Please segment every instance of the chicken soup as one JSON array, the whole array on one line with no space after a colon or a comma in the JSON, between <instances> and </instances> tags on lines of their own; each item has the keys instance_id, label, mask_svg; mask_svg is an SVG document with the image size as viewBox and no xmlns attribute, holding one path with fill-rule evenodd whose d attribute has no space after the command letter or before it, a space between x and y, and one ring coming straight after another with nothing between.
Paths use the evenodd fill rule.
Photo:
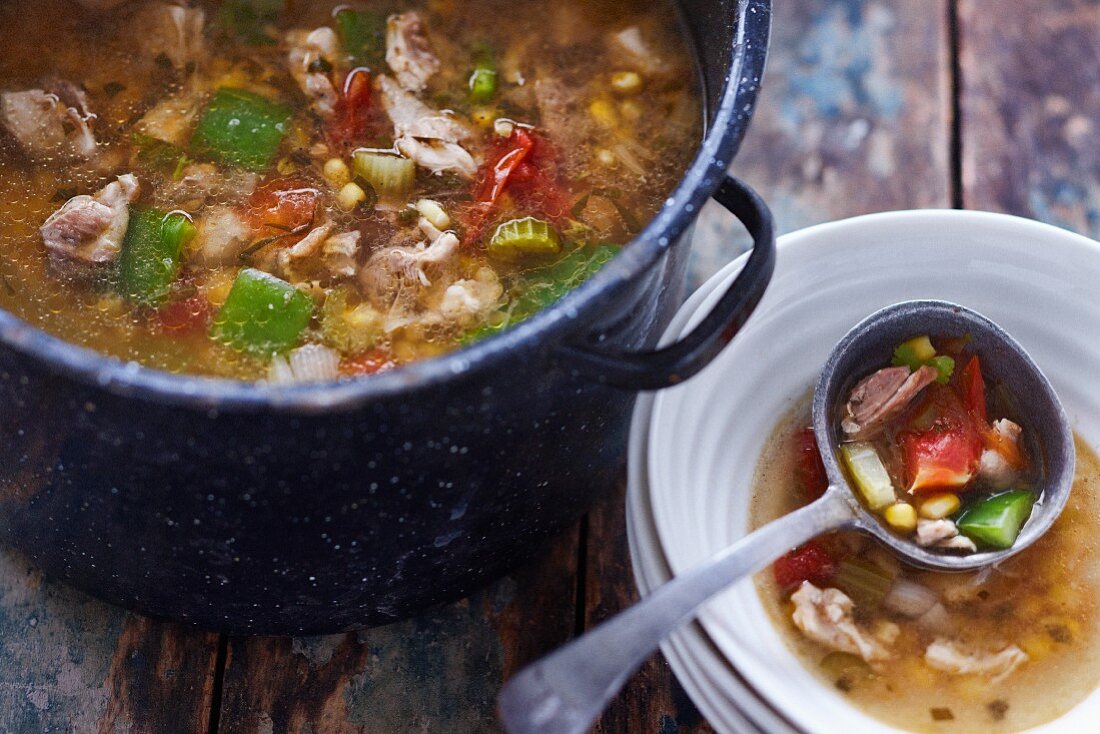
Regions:
<instances>
[{"instance_id":1,"label":"chicken soup","mask_svg":"<svg viewBox=\"0 0 1100 734\"><path fill-rule=\"evenodd\" d=\"M701 107L689 54L669 0L567 2L563 0L376 1L234 0L182 3L153 0L41 0L0 4L0 220L0 307L56 335L115 357L174 372L288 382L368 374L470 344L528 318L591 276L656 213L694 154L701 127Z\"/></svg>"},{"instance_id":2,"label":"chicken soup","mask_svg":"<svg viewBox=\"0 0 1100 734\"><path fill-rule=\"evenodd\" d=\"M905 565L872 538L856 532L831 533L790 552L755 579L762 602L794 654L838 694L872 716L902 729L920 732L1016 732L1052 720L1082 701L1100 683L1100 644L1095 607L1100 596L1100 550L1092 540L1100 510L1100 459L1078 438L1076 477L1067 506L1053 527L1029 549L979 572L958 574L923 571ZM818 498L829 485L810 426L809 401L804 399L775 429L757 468L751 511L752 526L761 526Z\"/></svg>"}]
</instances>

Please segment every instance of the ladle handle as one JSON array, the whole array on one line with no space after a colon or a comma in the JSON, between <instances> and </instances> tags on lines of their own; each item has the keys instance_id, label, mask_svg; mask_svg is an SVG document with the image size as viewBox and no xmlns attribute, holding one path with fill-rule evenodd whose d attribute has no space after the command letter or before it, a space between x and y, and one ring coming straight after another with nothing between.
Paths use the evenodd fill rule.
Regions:
<instances>
[{"instance_id":1,"label":"ladle handle","mask_svg":"<svg viewBox=\"0 0 1100 734\"><path fill-rule=\"evenodd\" d=\"M854 513L841 489L832 486L819 500L753 532L705 562L665 583L633 606L518 673L504 687L499 697L500 715L509 734L582 734L618 692L622 685L670 633L694 617L704 603L735 582L759 570L784 553L825 532L854 523Z\"/></svg>"}]
</instances>

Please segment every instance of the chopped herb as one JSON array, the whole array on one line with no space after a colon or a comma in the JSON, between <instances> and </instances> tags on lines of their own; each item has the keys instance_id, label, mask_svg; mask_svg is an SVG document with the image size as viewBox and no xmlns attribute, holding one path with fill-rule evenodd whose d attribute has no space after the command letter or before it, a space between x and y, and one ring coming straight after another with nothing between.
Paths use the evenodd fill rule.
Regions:
<instances>
[{"instance_id":1,"label":"chopped herb","mask_svg":"<svg viewBox=\"0 0 1100 734\"><path fill-rule=\"evenodd\" d=\"M1072 634L1068 628L1062 624L1055 623L1046 625L1046 633L1056 642L1066 644L1072 642Z\"/></svg>"},{"instance_id":2,"label":"chopped herb","mask_svg":"<svg viewBox=\"0 0 1100 734\"><path fill-rule=\"evenodd\" d=\"M271 244L287 237L303 234L311 229L313 225L312 221L288 230L281 226L273 224L268 224L269 227L281 230L285 230L283 234L275 235L261 239L253 243L239 254L239 259L243 261L247 261L258 251Z\"/></svg>"},{"instance_id":3,"label":"chopped herb","mask_svg":"<svg viewBox=\"0 0 1100 734\"><path fill-rule=\"evenodd\" d=\"M103 92L110 98L112 98L127 88L122 83L112 81L104 85Z\"/></svg>"},{"instance_id":4,"label":"chopped herb","mask_svg":"<svg viewBox=\"0 0 1100 734\"><path fill-rule=\"evenodd\" d=\"M992 718L996 721L1002 721L1005 717L1006 713L1009 708L1009 704L1005 701L1001 699L997 699L987 704L987 708Z\"/></svg>"},{"instance_id":5,"label":"chopped herb","mask_svg":"<svg viewBox=\"0 0 1100 734\"><path fill-rule=\"evenodd\" d=\"M934 707L929 710L933 721L949 721L954 720L954 715L950 708L942 707Z\"/></svg>"}]
</instances>

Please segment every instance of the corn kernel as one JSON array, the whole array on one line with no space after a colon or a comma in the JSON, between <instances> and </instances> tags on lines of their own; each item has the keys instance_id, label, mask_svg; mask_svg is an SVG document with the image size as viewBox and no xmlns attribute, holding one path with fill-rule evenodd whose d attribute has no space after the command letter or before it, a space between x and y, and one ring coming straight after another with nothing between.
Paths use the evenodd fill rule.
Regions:
<instances>
[{"instance_id":1,"label":"corn kernel","mask_svg":"<svg viewBox=\"0 0 1100 734\"><path fill-rule=\"evenodd\" d=\"M415 207L419 214L437 229L441 230L445 230L451 225L451 219L438 202L428 199L421 199L416 202Z\"/></svg>"},{"instance_id":2,"label":"corn kernel","mask_svg":"<svg viewBox=\"0 0 1100 734\"><path fill-rule=\"evenodd\" d=\"M480 127L485 128L493 127L498 115L498 111L489 107L477 107L472 111L470 116L472 121Z\"/></svg>"},{"instance_id":3,"label":"corn kernel","mask_svg":"<svg viewBox=\"0 0 1100 734\"><path fill-rule=\"evenodd\" d=\"M613 105L606 99L597 99L590 103L589 108L590 115L600 124L606 127L611 128L616 126L618 122L617 114Z\"/></svg>"},{"instance_id":4,"label":"corn kernel","mask_svg":"<svg viewBox=\"0 0 1100 734\"><path fill-rule=\"evenodd\" d=\"M902 502L891 505L884 512L884 517L889 525L894 528L901 531L911 531L915 529L917 522L917 515L913 506L907 503Z\"/></svg>"},{"instance_id":5,"label":"corn kernel","mask_svg":"<svg viewBox=\"0 0 1100 734\"><path fill-rule=\"evenodd\" d=\"M631 71L617 71L612 74L610 80L612 89L621 94L633 94L641 90L642 86L642 78L638 73Z\"/></svg>"},{"instance_id":6,"label":"corn kernel","mask_svg":"<svg viewBox=\"0 0 1100 734\"><path fill-rule=\"evenodd\" d=\"M920 515L924 518L934 520L942 519L947 517L955 512L959 509L961 503L957 495L948 493L944 493L931 496L924 501L920 506Z\"/></svg>"},{"instance_id":7,"label":"corn kernel","mask_svg":"<svg viewBox=\"0 0 1100 734\"><path fill-rule=\"evenodd\" d=\"M351 176L349 168L345 162L339 158L331 158L325 162L322 169L322 173L325 179L336 189L340 189L347 185L351 180Z\"/></svg>"},{"instance_id":8,"label":"corn kernel","mask_svg":"<svg viewBox=\"0 0 1100 734\"><path fill-rule=\"evenodd\" d=\"M355 183L346 183L340 190L337 196L337 204L343 210L348 212L352 211L360 204L366 200L366 195L363 189Z\"/></svg>"}]
</instances>

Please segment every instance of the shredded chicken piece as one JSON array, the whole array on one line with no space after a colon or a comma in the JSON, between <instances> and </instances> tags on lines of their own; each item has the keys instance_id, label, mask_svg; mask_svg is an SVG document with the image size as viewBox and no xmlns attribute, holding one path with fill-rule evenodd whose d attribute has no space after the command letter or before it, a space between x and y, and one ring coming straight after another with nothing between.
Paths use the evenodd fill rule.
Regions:
<instances>
[{"instance_id":1,"label":"shredded chicken piece","mask_svg":"<svg viewBox=\"0 0 1100 734\"><path fill-rule=\"evenodd\" d=\"M425 88L429 79L441 69L441 63L432 51L427 35L425 24L419 13L407 12L389 17L387 22L386 49L385 59L401 86L412 91L419 92Z\"/></svg>"},{"instance_id":2,"label":"shredded chicken piece","mask_svg":"<svg viewBox=\"0 0 1100 734\"><path fill-rule=\"evenodd\" d=\"M973 650L953 641L943 638L938 638L926 648L925 661L930 667L945 672L958 675L982 675L990 677L995 682L1002 680L1030 659L1027 653L1015 645L1010 645L995 653L986 653Z\"/></svg>"},{"instance_id":3,"label":"shredded chicken piece","mask_svg":"<svg viewBox=\"0 0 1100 734\"><path fill-rule=\"evenodd\" d=\"M287 60L290 72L305 96L309 99L314 110L323 117L330 117L335 114L339 98L339 94L332 81L330 74L339 57L339 42L335 32L331 28L322 27L311 31L297 29L287 32L285 37L289 50Z\"/></svg>"},{"instance_id":4,"label":"shredded chicken piece","mask_svg":"<svg viewBox=\"0 0 1100 734\"><path fill-rule=\"evenodd\" d=\"M382 106L393 123L396 137L411 137L457 143L470 139L474 134L472 128L452 114L433 109L388 76L382 75L376 80Z\"/></svg>"},{"instance_id":5,"label":"shredded chicken piece","mask_svg":"<svg viewBox=\"0 0 1100 734\"><path fill-rule=\"evenodd\" d=\"M196 91L192 90L164 98L147 111L135 125L136 131L157 139L183 147L187 146L204 102L204 96Z\"/></svg>"},{"instance_id":6,"label":"shredded chicken piece","mask_svg":"<svg viewBox=\"0 0 1100 734\"><path fill-rule=\"evenodd\" d=\"M193 246L196 260L207 265L222 265L239 264L239 256L248 245L252 236L251 228L236 210L228 206L216 205L206 209L197 224L197 232Z\"/></svg>"},{"instance_id":7,"label":"shredded chicken piece","mask_svg":"<svg viewBox=\"0 0 1100 734\"><path fill-rule=\"evenodd\" d=\"M428 287L432 284L431 275L451 263L459 248L459 239L452 233L445 233L429 246L417 248L403 247L388 247L375 252L360 273L360 280L366 292L374 298L381 298L380 306L389 305L390 296L410 288Z\"/></svg>"},{"instance_id":8,"label":"shredded chicken piece","mask_svg":"<svg viewBox=\"0 0 1100 734\"><path fill-rule=\"evenodd\" d=\"M46 159L54 157L90 159L97 153L97 143L91 128L95 115L91 113L85 92L72 83L60 81L50 85L45 89L33 89L0 94L0 120L24 153L32 159Z\"/></svg>"},{"instance_id":9,"label":"shredded chicken piece","mask_svg":"<svg viewBox=\"0 0 1100 734\"><path fill-rule=\"evenodd\" d=\"M670 71L671 66L646 37L641 28L635 25L623 29L613 33L608 37L608 46L613 55L617 56L620 65L624 63L640 71L652 76L662 75Z\"/></svg>"},{"instance_id":10,"label":"shredded chicken piece","mask_svg":"<svg viewBox=\"0 0 1100 734\"><path fill-rule=\"evenodd\" d=\"M123 174L92 196L80 195L72 198L46 220L40 229L43 241L52 256L64 260L90 264L113 262L119 254L129 221L129 204L137 198L139 187L138 179L133 174Z\"/></svg>"},{"instance_id":11,"label":"shredded chicken piece","mask_svg":"<svg viewBox=\"0 0 1100 734\"><path fill-rule=\"evenodd\" d=\"M883 644L856 625L853 616L854 603L847 595L835 588L820 589L805 580L800 588L792 595L791 600L796 606L791 618L797 627L810 639L833 650L859 655L868 663L878 663L891 658L891 653Z\"/></svg>"},{"instance_id":12,"label":"shredded chicken piece","mask_svg":"<svg viewBox=\"0 0 1100 734\"><path fill-rule=\"evenodd\" d=\"M396 147L404 156L412 160L419 166L437 174L447 171L453 171L464 178L471 179L476 175L478 166L471 154L458 144L445 142L438 140L420 140L410 137L404 137L396 140Z\"/></svg>"},{"instance_id":13,"label":"shredded chicken piece","mask_svg":"<svg viewBox=\"0 0 1100 734\"><path fill-rule=\"evenodd\" d=\"M151 59L165 58L175 69L180 70L202 59L205 53L203 30L205 21L205 12L198 8L191 8L165 2L143 3L131 21L139 51Z\"/></svg>"},{"instance_id":14,"label":"shredded chicken piece","mask_svg":"<svg viewBox=\"0 0 1100 734\"><path fill-rule=\"evenodd\" d=\"M907 366L882 368L862 380L852 389L841 426L849 438L862 440L874 437L890 419L897 415L926 387L936 380L938 374L937 369L924 365L911 374Z\"/></svg>"},{"instance_id":15,"label":"shredded chicken piece","mask_svg":"<svg viewBox=\"0 0 1100 734\"><path fill-rule=\"evenodd\" d=\"M979 477L986 481L994 487L1002 489L1010 486L1017 477L1017 472L1005 457L999 452L992 448L986 448L981 455L978 470ZM1009 419L1001 419L994 422L992 427L995 432L1014 445L1018 444L1019 439L1022 434L1022 427Z\"/></svg>"},{"instance_id":16,"label":"shredded chicken piece","mask_svg":"<svg viewBox=\"0 0 1100 734\"><path fill-rule=\"evenodd\" d=\"M973 541L966 537L959 534L958 528L952 520L947 519L931 520L922 518L917 521L916 536L917 544L923 547L935 547L976 552L977 548Z\"/></svg>"},{"instance_id":17,"label":"shredded chicken piece","mask_svg":"<svg viewBox=\"0 0 1100 734\"><path fill-rule=\"evenodd\" d=\"M322 256L328 270L332 275L340 277L353 277L357 271L357 264L355 258L359 251L361 234L359 231L351 231L329 237L325 242L322 248Z\"/></svg>"},{"instance_id":18,"label":"shredded chicken piece","mask_svg":"<svg viewBox=\"0 0 1100 734\"><path fill-rule=\"evenodd\" d=\"M440 314L445 320L466 328L470 327L484 320L496 306L503 294L503 288L495 271L487 267L478 268L475 279L465 279L457 281L445 290L440 306Z\"/></svg>"}]
</instances>

